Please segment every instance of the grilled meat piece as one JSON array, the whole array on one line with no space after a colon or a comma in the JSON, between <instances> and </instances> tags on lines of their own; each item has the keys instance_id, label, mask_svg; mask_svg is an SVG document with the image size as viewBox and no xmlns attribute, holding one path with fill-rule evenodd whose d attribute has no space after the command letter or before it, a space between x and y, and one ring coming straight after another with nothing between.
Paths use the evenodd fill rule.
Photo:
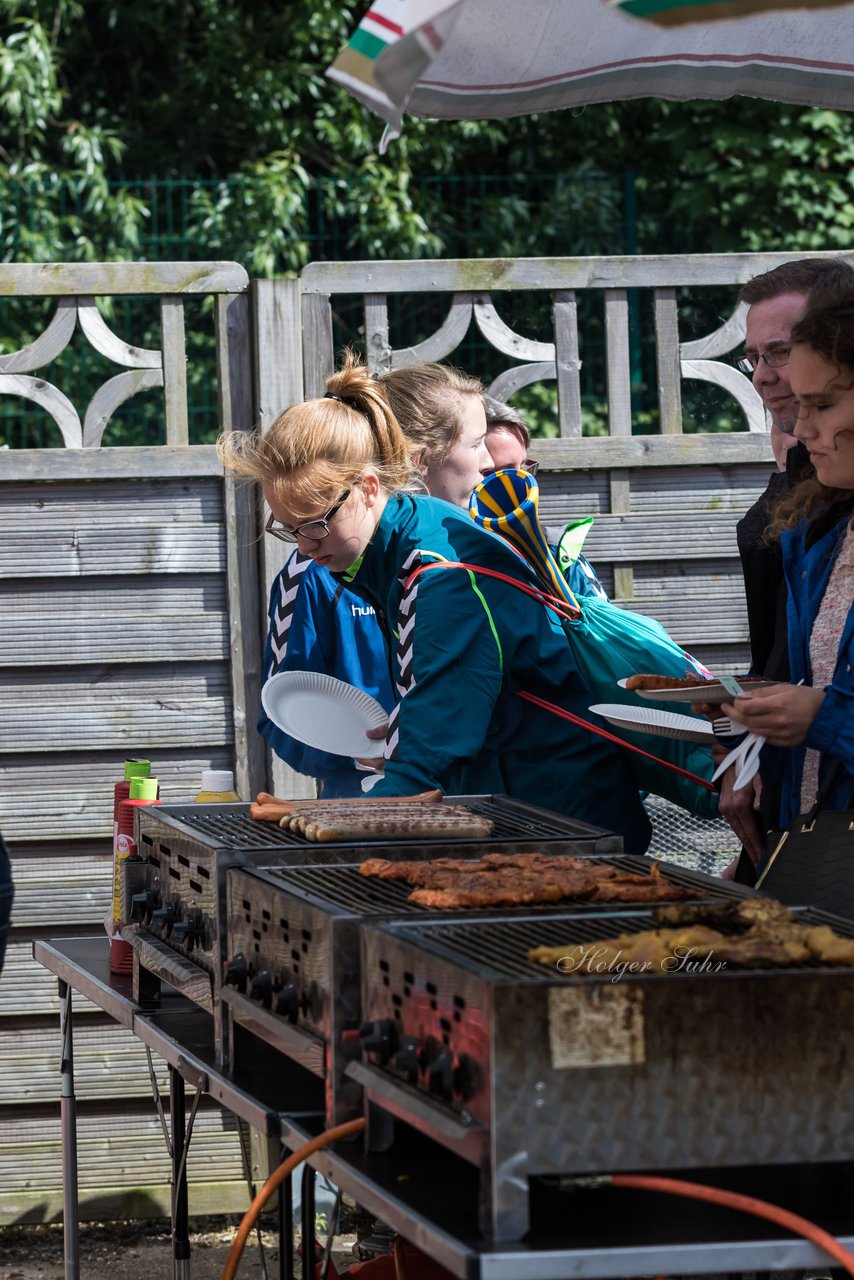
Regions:
<instances>
[{"instance_id":1,"label":"grilled meat piece","mask_svg":"<svg viewBox=\"0 0 854 1280\"><path fill-rule=\"evenodd\" d=\"M714 946L714 959L739 968L761 969L804 965L813 958L804 936L803 927L795 925L789 934L773 937L765 937L752 931L738 938L722 937Z\"/></svg>"},{"instance_id":2,"label":"grilled meat piece","mask_svg":"<svg viewBox=\"0 0 854 1280\"><path fill-rule=\"evenodd\" d=\"M717 928L726 933L743 933L757 924L792 923L794 918L788 908L773 900L757 898L703 903L691 905L661 906L654 908L652 915L657 925L676 926L700 923Z\"/></svg>"},{"instance_id":3,"label":"grilled meat piece","mask_svg":"<svg viewBox=\"0 0 854 1280\"><path fill-rule=\"evenodd\" d=\"M686 901L701 896L699 891L688 887L672 885L663 879L655 880L651 877L645 877L643 882L616 880L610 883L599 884L593 897L595 902L660 902L664 899L671 901Z\"/></svg>"},{"instance_id":4,"label":"grilled meat piece","mask_svg":"<svg viewBox=\"0 0 854 1280\"><path fill-rule=\"evenodd\" d=\"M678 678L662 675L644 673L630 676L626 679L625 686L629 691L644 690L651 690L675 688L694 688L706 683L701 677L685 678Z\"/></svg>"},{"instance_id":5,"label":"grilled meat piece","mask_svg":"<svg viewBox=\"0 0 854 1280\"><path fill-rule=\"evenodd\" d=\"M689 960L694 969L707 956L713 963L741 969L798 967L816 961L831 965L854 966L854 939L841 937L829 926L802 925L787 908L771 900L752 899L736 903L662 908L654 913L659 922L666 919L671 926L589 942L539 947L527 952L530 962L558 966L564 974L604 973L613 965L630 965L629 972L657 975L681 970ZM730 930L726 933L708 926L711 920ZM585 962L585 957L592 957L595 962Z\"/></svg>"},{"instance_id":6,"label":"grilled meat piece","mask_svg":"<svg viewBox=\"0 0 854 1280\"><path fill-rule=\"evenodd\" d=\"M631 966L630 972L664 973L690 950L701 956L708 954L724 936L702 924L685 928L654 931L650 930L577 944L570 943L559 946L541 946L528 952L529 961L549 966L559 966L561 972L568 974L593 974L605 972L618 964Z\"/></svg>"},{"instance_id":7,"label":"grilled meat piece","mask_svg":"<svg viewBox=\"0 0 854 1280\"><path fill-rule=\"evenodd\" d=\"M407 900L424 908L448 910L495 907L511 907L559 902L567 895L557 884L523 888L513 885L497 883L470 888L434 889L416 889Z\"/></svg>"},{"instance_id":8,"label":"grilled meat piece","mask_svg":"<svg viewBox=\"0 0 854 1280\"><path fill-rule=\"evenodd\" d=\"M662 875L658 863L651 863L649 874L628 872L612 865L570 855L515 854L507 855L489 853L478 860L448 859L405 863L374 859L365 861L360 868L361 875L402 880L416 887L408 900L416 905L433 909L457 909L528 905L566 900L623 902L672 900L699 896L698 891L671 885Z\"/></svg>"},{"instance_id":9,"label":"grilled meat piece","mask_svg":"<svg viewBox=\"0 0 854 1280\"><path fill-rule=\"evenodd\" d=\"M328 808L313 801L305 808L298 807L280 821L283 828L300 833L308 840L319 842L346 840L437 838L484 839L491 834L494 824L491 820L461 805L440 805L429 802L404 805L397 800L376 802L370 807L359 801L351 808L333 801Z\"/></svg>"},{"instance_id":10,"label":"grilled meat piece","mask_svg":"<svg viewBox=\"0 0 854 1280\"><path fill-rule=\"evenodd\" d=\"M854 966L854 939L842 937L834 932L830 926L806 927L805 940L812 956L823 963L845 966Z\"/></svg>"}]
</instances>

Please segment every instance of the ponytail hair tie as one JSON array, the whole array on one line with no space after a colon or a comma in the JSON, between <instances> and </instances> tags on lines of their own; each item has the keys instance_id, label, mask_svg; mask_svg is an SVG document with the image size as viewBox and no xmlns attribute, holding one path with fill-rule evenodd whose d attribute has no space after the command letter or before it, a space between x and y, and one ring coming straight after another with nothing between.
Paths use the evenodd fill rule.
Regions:
<instances>
[{"instance_id":1,"label":"ponytail hair tie","mask_svg":"<svg viewBox=\"0 0 854 1280\"><path fill-rule=\"evenodd\" d=\"M351 398L346 397L334 392L328 391L324 393L324 398L329 398L337 401L350 407L356 407L355 401Z\"/></svg>"}]
</instances>

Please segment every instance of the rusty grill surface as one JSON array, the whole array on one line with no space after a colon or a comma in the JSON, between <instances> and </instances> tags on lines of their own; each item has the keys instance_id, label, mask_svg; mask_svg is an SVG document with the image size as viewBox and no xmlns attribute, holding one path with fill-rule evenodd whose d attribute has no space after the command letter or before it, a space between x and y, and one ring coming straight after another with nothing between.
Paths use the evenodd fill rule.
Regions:
<instances>
[{"instance_id":1,"label":"rusty grill surface","mask_svg":"<svg viewBox=\"0 0 854 1280\"><path fill-rule=\"evenodd\" d=\"M612 982L612 975L574 977L557 974L553 968L529 961L526 956L533 947L584 944L661 927L651 910L627 904L621 911L608 904L606 910L579 916L578 909L586 904L564 904L563 917L551 914L534 917L527 911L524 918L407 923L403 928L408 943L465 968L489 982L573 982L587 984L598 981ZM852 968L811 961L798 966L758 968L733 968L702 974L703 980L810 972L852 974ZM854 924L815 909L793 908L798 925L830 924L841 936L854 937ZM667 982L673 977L691 977L690 971L684 970L669 975L627 974L619 981ZM682 877L692 876L692 881L703 880L701 875L682 872ZM677 884L687 882L668 870L668 874ZM642 860L629 858L609 861L622 863ZM425 955L424 970L429 969L429 955ZM708 894L709 898L727 896Z\"/></svg>"},{"instance_id":2,"label":"rusty grill surface","mask_svg":"<svg viewBox=\"0 0 854 1280\"><path fill-rule=\"evenodd\" d=\"M469 908L432 910L407 900L415 887L398 880L387 880L360 875L358 864L344 865L258 868L276 885L289 893L295 893L319 910L368 917L389 914L427 919L451 915L461 918L490 915L504 917L509 910L526 915L558 911L609 913L637 910L637 904L602 903L566 900L537 907L525 904L517 908ZM729 881L716 880L701 873L691 872L672 865L663 865L663 875L675 886L695 888L702 894L702 900L729 900L756 896L752 891ZM653 863L647 858L625 856L594 858L622 871L649 875Z\"/></svg>"}]
</instances>

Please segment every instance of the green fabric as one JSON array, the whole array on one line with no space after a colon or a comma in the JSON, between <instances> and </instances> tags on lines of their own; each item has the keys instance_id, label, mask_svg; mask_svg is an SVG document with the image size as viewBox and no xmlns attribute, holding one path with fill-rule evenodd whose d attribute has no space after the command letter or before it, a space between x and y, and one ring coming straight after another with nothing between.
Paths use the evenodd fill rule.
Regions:
<instances>
[{"instance_id":1,"label":"green fabric","mask_svg":"<svg viewBox=\"0 0 854 1280\"><path fill-rule=\"evenodd\" d=\"M349 40L350 47L374 61L387 47L389 42L382 39L359 26Z\"/></svg>"},{"instance_id":2,"label":"green fabric","mask_svg":"<svg viewBox=\"0 0 854 1280\"><path fill-rule=\"evenodd\" d=\"M571 566L580 556L584 542L593 524L593 516L568 523L558 543L558 562L562 572L566 574Z\"/></svg>"},{"instance_id":3,"label":"green fabric","mask_svg":"<svg viewBox=\"0 0 854 1280\"><path fill-rule=\"evenodd\" d=\"M498 630L488 604L485 598L477 585L476 575L469 569L469 575L472 587L482 604L495 640L498 651L499 663L502 670L504 665L503 654Z\"/></svg>"}]
</instances>

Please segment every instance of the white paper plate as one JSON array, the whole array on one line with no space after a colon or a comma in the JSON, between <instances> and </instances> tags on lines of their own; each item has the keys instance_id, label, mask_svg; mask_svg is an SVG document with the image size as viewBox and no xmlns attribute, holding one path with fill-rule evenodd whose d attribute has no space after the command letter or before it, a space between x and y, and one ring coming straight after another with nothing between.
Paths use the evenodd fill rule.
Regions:
<instances>
[{"instance_id":1,"label":"white paper plate","mask_svg":"<svg viewBox=\"0 0 854 1280\"><path fill-rule=\"evenodd\" d=\"M691 687L679 687L650 690L634 690L638 697L652 701L669 702L706 703L712 705L717 705L734 700L734 696L717 681L705 681ZM750 692L758 688L768 687L778 682L770 680L745 679L739 682L744 692ZM621 686L625 687L624 681L620 681Z\"/></svg>"},{"instance_id":2,"label":"white paper plate","mask_svg":"<svg viewBox=\"0 0 854 1280\"><path fill-rule=\"evenodd\" d=\"M366 730L386 725L388 714L376 700L366 693L345 682L321 673L295 671L278 673L270 678L262 688L261 701L267 715L284 732L311 747L344 756L372 757L382 755L382 741L367 738Z\"/></svg>"},{"instance_id":3,"label":"white paper plate","mask_svg":"<svg viewBox=\"0 0 854 1280\"><path fill-rule=\"evenodd\" d=\"M634 731L710 744L716 740L710 724L700 719L657 709L619 704L595 704L588 709L618 727Z\"/></svg>"}]
</instances>

